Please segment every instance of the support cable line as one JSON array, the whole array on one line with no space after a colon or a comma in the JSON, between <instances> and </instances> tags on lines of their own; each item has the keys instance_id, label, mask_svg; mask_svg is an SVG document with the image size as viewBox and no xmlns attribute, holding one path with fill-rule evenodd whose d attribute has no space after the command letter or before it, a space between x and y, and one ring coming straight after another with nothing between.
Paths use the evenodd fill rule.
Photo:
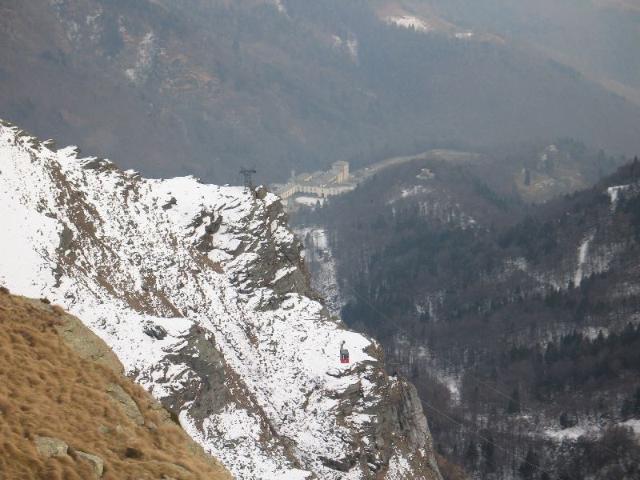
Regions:
<instances>
[{"instance_id":1,"label":"support cable line","mask_svg":"<svg viewBox=\"0 0 640 480\"><path fill-rule=\"evenodd\" d=\"M519 455L505 448L486 437L476 430L460 422L432 405L424 400L420 399L423 405L430 409L459 427L465 429L470 433L487 444L491 445L495 448L503 452L509 456L513 456L513 458L519 460L524 464L531 466L540 472L549 475L549 472L543 469L538 465L527 461L526 458Z\"/></svg>"},{"instance_id":2,"label":"support cable line","mask_svg":"<svg viewBox=\"0 0 640 480\"><path fill-rule=\"evenodd\" d=\"M423 405L459 427L467 431L477 438L501 451L519 461L534 468L540 472L549 475L549 473L536 464L530 462L523 456L513 452L482 435L477 429L466 425L437 408L421 398L420 400ZM392 319L369 301L361 296L352 286L345 287L358 298L381 316L392 323ZM513 397L493 387L478 379L474 376L470 374L470 378L474 380L478 385L483 385L499 394L505 398L513 401L517 401ZM604 446L604 448L614 455L620 454ZM285 254L286 259L293 265L293 261Z\"/></svg>"},{"instance_id":3,"label":"support cable line","mask_svg":"<svg viewBox=\"0 0 640 480\"><path fill-rule=\"evenodd\" d=\"M513 455L514 458L537 469L542 473L550 474L538 466L529 462L523 457L511 452L480 434L477 430L473 430L435 407L424 400L420 399L423 405L460 427L465 429L473 435L509 455ZM376 307L369 301L356 292L353 287L347 287L353 294L381 316L391 322L393 321L389 316ZM493 390L503 396L503 397L512 401L518 401L511 396L479 380L474 375L468 376L477 383ZM617 456L620 454L616 452L604 445L601 445L604 449Z\"/></svg>"}]
</instances>

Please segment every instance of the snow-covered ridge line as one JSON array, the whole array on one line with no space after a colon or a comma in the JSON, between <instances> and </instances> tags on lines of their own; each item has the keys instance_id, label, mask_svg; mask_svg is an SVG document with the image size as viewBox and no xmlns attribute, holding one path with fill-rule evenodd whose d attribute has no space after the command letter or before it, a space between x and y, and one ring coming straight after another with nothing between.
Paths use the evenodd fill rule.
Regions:
<instances>
[{"instance_id":1,"label":"snow-covered ridge line","mask_svg":"<svg viewBox=\"0 0 640 480\"><path fill-rule=\"evenodd\" d=\"M383 373L378 344L330 319L323 305L314 299L302 261L300 243L290 232L278 198L262 189L251 193L241 188L206 185L191 177L162 180L144 179L133 171L123 172L107 160L80 157L75 148L56 150L51 143L43 143L8 124L0 123L0 217L6 221L0 235L0 282L18 294L48 298L73 312L112 347L131 375L178 415L186 430L240 479L314 478L331 479L438 479L429 432L414 387ZM351 352L351 364L341 364L337 353L343 340Z\"/></svg>"},{"instance_id":2,"label":"snow-covered ridge line","mask_svg":"<svg viewBox=\"0 0 640 480\"><path fill-rule=\"evenodd\" d=\"M410 29L414 29L417 31L428 32L434 29L426 21L418 17L409 15L402 15L400 16L390 16L386 18L387 22L396 26Z\"/></svg>"}]
</instances>

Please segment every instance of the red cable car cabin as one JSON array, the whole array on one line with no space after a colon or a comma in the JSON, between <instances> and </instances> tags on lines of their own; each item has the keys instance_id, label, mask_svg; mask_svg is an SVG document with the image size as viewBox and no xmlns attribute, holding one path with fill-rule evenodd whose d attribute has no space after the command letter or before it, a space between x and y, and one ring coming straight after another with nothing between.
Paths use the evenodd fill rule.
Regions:
<instances>
[{"instance_id":1,"label":"red cable car cabin","mask_svg":"<svg viewBox=\"0 0 640 480\"><path fill-rule=\"evenodd\" d=\"M343 341L341 345L340 352L340 362L343 364L347 364L350 362L348 349L344 348L344 346L345 342Z\"/></svg>"}]
</instances>

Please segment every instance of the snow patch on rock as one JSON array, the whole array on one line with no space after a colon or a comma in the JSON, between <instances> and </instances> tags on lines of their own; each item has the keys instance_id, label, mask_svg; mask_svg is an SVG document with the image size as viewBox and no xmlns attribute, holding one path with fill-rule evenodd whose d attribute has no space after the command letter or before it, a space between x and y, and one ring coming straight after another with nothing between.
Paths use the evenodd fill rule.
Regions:
<instances>
[{"instance_id":1,"label":"snow patch on rock","mask_svg":"<svg viewBox=\"0 0 640 480\"><path fill-rule=\"evenodd\" d=\"M421 32L428 32L434 29L429 23L422 19L418 17L410 15L402 15L400 16L390 16L386 18L386 21L391 24L404 28L411 29Z\"/></svg>"}]
</instances>

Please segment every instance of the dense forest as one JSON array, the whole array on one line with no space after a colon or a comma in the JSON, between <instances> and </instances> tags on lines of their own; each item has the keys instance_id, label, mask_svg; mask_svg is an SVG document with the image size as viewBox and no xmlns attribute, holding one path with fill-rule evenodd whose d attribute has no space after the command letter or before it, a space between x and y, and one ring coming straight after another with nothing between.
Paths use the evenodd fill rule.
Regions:
<instances>
[{"instance_id":1,"label":"dense forest","mask_svg":"<svg viewBox=\"0 0 640 480\"><path fill-rule=\"evenodd\" d=\"M532 182L525 182L526 168L499 169L500 162L460 165L424 160L382 173L347 196L330 199L323 208L296 214L294 221L326 227L337 266L337 276L344 300L343 317L349 325L377 336L385 346L390 371L405 374L419 387L440 452L480 478L600 478L637 478L640 452L629 425L639 420L640 378L640 263L640 163L636 159L590 187L535 206L524 200L544 169L564 171L561 162L551 167L523 158L518 165L529 165ZM591 169L594 182L602 154L589 156L582 169ZM617 160L608 159L602 173L613 167ZM428 168L430 177L415 175ZM512 177L512 187L503 180Z\"/></svg>"}]
</instances>

